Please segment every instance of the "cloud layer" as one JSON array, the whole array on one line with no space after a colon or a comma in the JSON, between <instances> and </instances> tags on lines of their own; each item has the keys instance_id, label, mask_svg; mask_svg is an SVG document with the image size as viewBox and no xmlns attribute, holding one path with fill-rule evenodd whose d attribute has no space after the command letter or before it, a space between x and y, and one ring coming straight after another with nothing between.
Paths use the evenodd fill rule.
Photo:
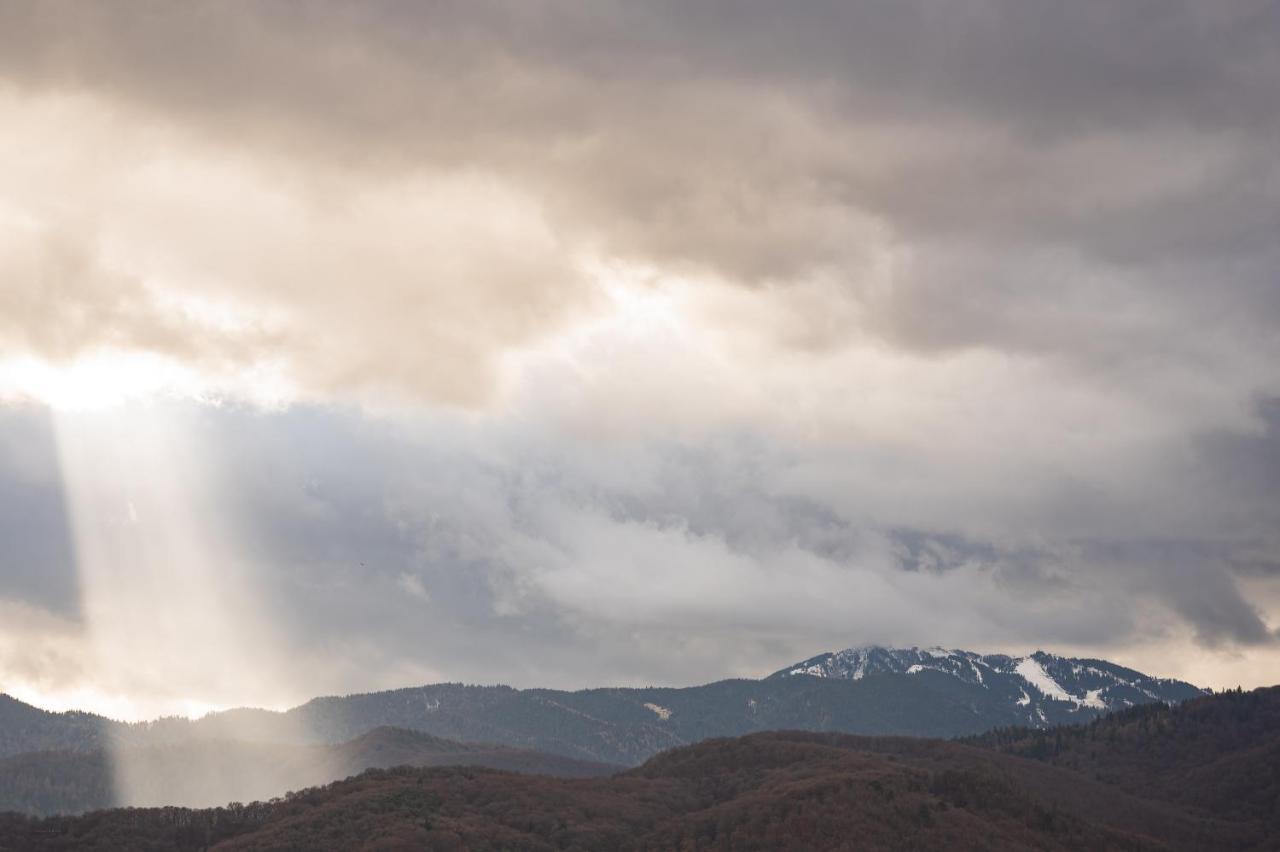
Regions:
<instances>
[{"instance_id":1,"label":"cloud layer","mask_svg":"<svg viewBox=\"0 0 1280 852\"><path fill-rule=\"evenodd\" d=\"M10 399L0 445L16 447L41 428L17 399L68 405L115 382L119 399L169 393L226 403L209 440L232 470L229 504L258 506L247 528L262 579L300 646L334 624L361 647L329 681L338 690L364 666L380 681L441 675L559 683L712 677L860 641L1018 646L1055 643L1145 661L1164 643L1186 659L1243 661L1227 670L1255 683L1277 679L1280 326L1280 12L1272 2L1184 3L565 3L546 3L0 4L0 392ZM36 518L0 573L0 598L34 612L23 625L76 616L55 468L5 455L0 498Z\"/></svg>"}]
</instances>

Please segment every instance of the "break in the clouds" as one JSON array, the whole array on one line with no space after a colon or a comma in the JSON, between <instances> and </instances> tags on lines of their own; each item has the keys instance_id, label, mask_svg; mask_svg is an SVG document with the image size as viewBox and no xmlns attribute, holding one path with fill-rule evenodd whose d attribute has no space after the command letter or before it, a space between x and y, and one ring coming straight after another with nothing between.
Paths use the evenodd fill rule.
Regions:
<instances>
[{"instance_id":1,"label":"break in the clouds","mask_svg":"<svg viewBox=\"0 0 1280 852\"><path fill-rule=\"evenodd\" d=\"M158 662L149 687L85 667L86 538L115 541L116 531L85 527L87 493L131 504L123 522L148 529L143 497L81 484L67 422L112 405L143 421L176 404L220 481L202 488L234 531L236 575L261 601L276 644L307 663L308 692L449 677L554 684L689 680L760 672L826 647L864 642L1084 649L1208 683L1275 681L1280 620L1280 239L1280 8L1274 3L551 3L0 3L0 464L0 675L37 691L141 693L173 678ZM228 697L192 679L182 694L213 704Z\"/></svg>"}]
</instances>

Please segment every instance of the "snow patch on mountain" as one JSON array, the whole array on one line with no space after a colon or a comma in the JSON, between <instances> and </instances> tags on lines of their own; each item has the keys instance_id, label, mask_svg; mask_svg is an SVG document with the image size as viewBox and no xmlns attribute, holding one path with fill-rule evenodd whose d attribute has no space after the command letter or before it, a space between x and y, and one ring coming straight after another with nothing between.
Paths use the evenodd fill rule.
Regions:
<instances>
[{"instance_id":1,"label":"snow patch on mountain","mask_svg":"<svg viewBox=\"0 0 1280 852\"><path fill-rule=\"evenodd\" d=\"M646 702L643 706L658 716L660 720L665 721L670 719L672 712L670 709L661 706L654 703Z\"/></svg>"},{"instance_id":2,"label":"snow patch on mountain","mask_svg":"<svg viewBox=\"0 0 1280 852\"><path fill-rule=\"evenodd\" d=\"M1022 678L1046 696L1061 701L1074 701L1073 697L1066 692L1059 684L1052 679L1041 664L1032 657L1020 659L1014 669Z\"/></svg>"},{"instance_id":3,"label":"snow patch on mountain","mask_svg":"<svg viewBox=\"0 0 1280 852\"><path fill-rule=\"evenodd\" d=\"M984 679L982 673L974 661L970 659L969 664L979 684L984 684Z\"/></svg>"}]
</instances>

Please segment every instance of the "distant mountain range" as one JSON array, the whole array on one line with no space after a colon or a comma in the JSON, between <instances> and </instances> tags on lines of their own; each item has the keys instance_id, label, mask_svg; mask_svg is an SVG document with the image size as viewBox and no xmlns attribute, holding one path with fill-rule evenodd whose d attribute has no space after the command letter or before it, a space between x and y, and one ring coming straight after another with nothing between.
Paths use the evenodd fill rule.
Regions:
<instances>
[{"instance_id":1,"label":"distant mountain range","mask_svg":"<svg viewBox=\"0 0 1280 852\"><path fill-rule=\"evenodd\" d=\"M351 779L270 802L197 811L173 808L113 810L83 816L36 819L0 814L0 846L34 852L68 849L352 849L713 849L774 850L859 849L977 850L992 849L1260 850L1280 847L1280 688L1218 694L1171 706L1153 702L1083 724L1050 729L1005 729L963 742L805 732L766 732L735 739L715 739L663 753L639 768L605 779L575 780L510 774L472 767L375 769ZM781 677L775 682L827 682L824 678Z\"/></svg>"},{"instance_id":2,"label":"distant mountain range","mask_svg":"<svg viewBox=\"0 0 1280 852\"><path fill-rule=\"evenodd\" d=\"M1020 658L954 651L868 647L818 655L761 680L727 680L689 688L605 688L576 691L440 684L359 695L318 698L283 713L244 709L212 714L199 720L167 719L132 726L81 713L52 714L9 699L0 699L0 756L40 750L92 750L108 744L137 747L215 739L301 745L344 743L379 727L390 726L469 743L491 743L602 763L635 765L661 751L715 737L784 729L883 735L957 737L1013 725L1040 727L1090 720L1109 710L1152 702L1175 702L1204 694L1191 684L1153 677L1101 660L1063 658L1040 652Z\"/></svg>"}]
</instances>

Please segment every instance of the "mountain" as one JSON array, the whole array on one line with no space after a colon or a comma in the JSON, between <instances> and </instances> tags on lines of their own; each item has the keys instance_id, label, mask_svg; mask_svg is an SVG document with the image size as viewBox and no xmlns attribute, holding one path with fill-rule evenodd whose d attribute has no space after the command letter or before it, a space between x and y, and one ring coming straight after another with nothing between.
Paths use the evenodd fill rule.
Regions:
<instances>
[{"instance_id":1,"label":"mountain","mask_svg":"<svg viewBox=\"0 0 1280 852\"><path fill-rule=\"evenodd\" d=\"M956 737L1012 725L1046 726L1086 721L1112 709L1152 702L1174 702L1205 694L1186 682L1156 678L1101 660L1073 660L1039 652L1020 658L934 650L870 648L818 656L761 680L727 680L690 688L623 688L564 691L445 684L361 695L315 699L275 720L326 741L346 739L373 725L395 725L464 741L492 741L608 763L637 764L660 751L718 736L735 736L763 730L796 729L863 734Z\"/></svg>"},{"instance_id":2,"label":"mountain","mask_svg":"<svg viewBox=\"0 0 1280 852\"><path fill-rule=\"evenodd\" d=\"M1028 849L1228 850L1271 849L1280 844L1274 782L1241 803L1235 768L1248 768L1274 779L1276 762L1265 760L1276 742L1280 689L1209 696L1172 708L1161 705L1131 709L1092 723L1053 730L1009 729L967 742L802 732L772 732L705 742L663 753L636 769L604 779L565 779L518 775L468 767L378 770L280 800L199 811L176 808L113 810L75 817L36 819L0 814L0 848L31 850L92 849L346 849L359 847L442 849L884 849L959 850Z\"/></svg>"},{"instance_id":3,"label":"mountain","mask_svg":"<svg viewBox=\"0 0 1280 852\"><path fill-rule=\"evenodd\" d=\"M934 648L901 649L867 646L822 654L778 671L770 678L818 677L857 681L874 675L929 675L939 672L966 686L980 688L1007 705L1023 724L1038 727L1075 722L1101 713L1154 702L1173 703L1204 695L1205 691L1179 680L1156 678L1100 659L1068 658L1038 651L1028 656L980 655L969 651Z\"/></svg>"},{"instance_id":4,"label":"mountain","mask_svg":"<svg viewBox=\"0 0 1280 852\"><path fill-rule=\"evenodd\" d=\"M341 743L386 725L459 741L495 743L594 762L635 765L664 750L715 737L783 729L844 732L856 734L957 737L1013 725L1044 726L1086 721L1114 707L1158 701L1178 701L1204 693L1190 684L1150 677L1104 661L1067 659L1039 652L1023 658L955 652L870 648L820 655L761 680L728 680L687 688L601 688L576 691L440 684L357 695L317 698L284 713L244 709L212 714L199 720L165 719L149 723L85 728L84 714L43 714L39 738L24 740L20 731L0 740L8 754L39 749L100 747L104 739L132 747L213 739L301 745ZM71 727L61 741L51 732L61 718ZM85 737L83 746L71 742L77 733Z\"/></svg>"},{"instance_id":5,"label":"mountain","mask_svg":"<svg viewBox=\"0 0 1280 852\"><path fill-rule=\"evenodd\" d=\"M237 801L267 800L297 790L353 776L370 768L401 766L470 766L565 777L597 777L613 774L623 767L574 760L563 756L483 744L466 744L399 729L378 728L346 743L334 745L294 745L199 739L175 744L124 747L113 750L35 752L0 759L0 809L31 814L75 813L118 806L170 806L207 807Z\"/></svg>"}]
</instances>

